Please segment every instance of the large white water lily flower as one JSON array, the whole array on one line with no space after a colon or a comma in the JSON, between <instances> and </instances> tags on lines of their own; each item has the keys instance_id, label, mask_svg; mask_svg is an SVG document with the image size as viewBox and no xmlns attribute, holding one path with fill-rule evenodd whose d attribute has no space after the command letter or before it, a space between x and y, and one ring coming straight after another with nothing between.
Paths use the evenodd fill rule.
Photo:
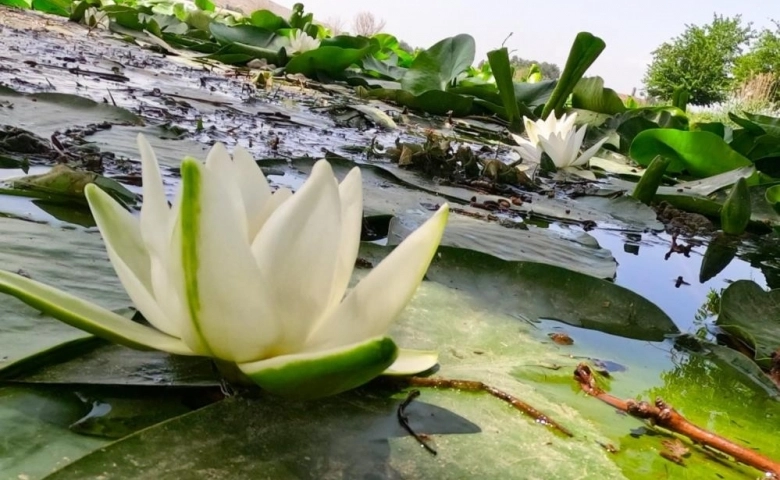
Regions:
<instances>
[{"instance_id":1,"label":"large white water lily flower","mask_svg":"<svg viewBox=\"0 0 780 480\"><path fill-rule=\"evenodd\" d=\"M96 185L87 185L86 196L119 279L132 300L153 327L147 327L71 295L16 274L0 270L0 290L64 322L113 341L136 348L160 350L176 354L207 356L237 365L244 374L269 392L303 398L328 395L354 388L383 373L412 374L429 369L438 361L435 353L399 349L386 334L391 323L406 306L419 285L438 246L448 218L447 204L397 247L354 288L346 292L358 253L362 221L362 187L360 170L356 167L338 184L327 161L316 162L309 178L295 194L283 188L272 193L260 169L247 151L237 147L232 160L222 143L212 147L205 164L188 157L181 164L182 186L171 208L167 202L155 154L144 138L139 135L144 193L140 219L133 216Z\"/></svg>"},{"instance_id":2,"label":"large white water lily flower","mask_svg":"<svg viewBox=\"0 0 780 480\"><path fill-rule=\"evenodd\" d=\"M320 40L310 36L301 30L294 30L290 38L290 46L288 50L288 54L292 55L297 53L301 53L318 48L320 45Z\"/></svg>"},{"instance_id":3,"label":"large white water lily flower","mask_svg":"<svg viewBox=\"0 0 780 480\"><path fill-rule=\"evenodd\" d=\"M525 117L523 118L528 140L518 135L513 135L514 140L518 143L517 152L525 159L537 163L541 161L542 151L548 154L557 168L562 169L584 165L594 156L607 139L601 140L580 155L580 149L588 127L584 125L576 131L574 127L577 116L576 112L569 115L565 114L558 120L553 113L549 115L546 120L539 119L535 122Z\"/></svg>"}]
</instances>

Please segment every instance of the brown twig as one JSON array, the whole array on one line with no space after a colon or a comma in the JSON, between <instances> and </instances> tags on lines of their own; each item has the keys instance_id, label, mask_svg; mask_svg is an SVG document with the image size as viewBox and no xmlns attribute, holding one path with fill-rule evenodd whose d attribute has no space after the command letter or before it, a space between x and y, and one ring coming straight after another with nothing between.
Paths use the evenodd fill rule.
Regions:
<instances>
[{"instance_id":1,"label":"brown twig","mask_svg":"<svg viewBox=\"0 0 780 480\"><path fill-rule=\"evenodd\" d=\"M410 385L424 387L428 387L450 389L475 392L485 392L507 403L516 409L519 410L532 417L536 422L550 427L569 437L573 437L573 435L569 430L547 416L532 406L508 393L479 381L422 377L412 377L408 379Z\"/></svg>"},{"instance_id":2,"label":"brown twig","mask_svg":"<svg viewBox=\"0 0 780 480\"><path fill-rule=\"evenodd\" d=\"M420 390L412 390L404 401L399 406L397 410L397 418L402 427L422 446L430 453L435 456L437 455L437 451L428 444L421 435L417 434L411 427L409 424L408 418L405 412L405 408L416 398L420 395Z\"/></svg>"},{"instance_id":3,"label":"brown twig","mask_svg":"<svg viewBox=\"0 0 780 480\"><path fill-rule=\"evenodd\" d=\"M739 445L725 438L696 426L659 398L652 404L645 402L637 402L631 399L626 400L620 399L603 391L596 383L590 368L586 365L581 363L575 368L574 376L583 391L587 394L593 396L618 409L638 418L649 420L658 426L687 437L693 441L721 452L746 465L771 474L776 478L780 478L780 464L752 450Z\"/></svg>"}]
</instances>

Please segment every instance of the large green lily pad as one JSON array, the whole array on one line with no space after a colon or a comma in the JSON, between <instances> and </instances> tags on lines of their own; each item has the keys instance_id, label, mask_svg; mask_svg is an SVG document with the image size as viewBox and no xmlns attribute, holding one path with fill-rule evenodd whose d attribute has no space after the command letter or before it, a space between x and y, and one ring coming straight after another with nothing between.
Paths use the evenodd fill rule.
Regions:
<instances>
[{"instance_id":1,"label":"large green lily pad","mask_svg":"<svg viewBox=\"0 0 780 480\"><path fill-rule=\"evenodd\" d=\"M720 327L755 350L755 360L761 365L768 368L772 354L780 349L780 290L765 291L757 284L748 280L738 280L730 285L723 293L721 299L720 312L716 323Z\"/></svg>"},{"instance_id":2,"label":"large green lily pad","mask_svg":"<svg viewBox=\"0 0 780 480\"><path fill-rule=\"evenodd\" d=\"M0 116L2 124L9 125L24 129L44 137L49 137L56 131L62 131L75 126L85 126L89 124L107 122L114 124L126 124L139 125L143 124L141 118L128 110L110 105L96 102L88 98L70 94L48 93L23 94L7 87L0 86Z\"/></svg>"},{"instance_id":3,"label":"large green lily pad","mask_svg":"<svg viewBox=\"0 0 780 480\"><path fill-rule=\"evenodd\" d=\"M0 268L12 271L22 271L35 279L79 295L110 309L116 309L128 306L130 302L108 261L104 246L98 233L59 228L46 225L0 217ZM0 303L0 329L2 336L0 343L0 369L19 359L67 341L85 338L87 334L49 318L41 316L37 311L10 297L3 297Z\"/></svg>"}]
</instances>

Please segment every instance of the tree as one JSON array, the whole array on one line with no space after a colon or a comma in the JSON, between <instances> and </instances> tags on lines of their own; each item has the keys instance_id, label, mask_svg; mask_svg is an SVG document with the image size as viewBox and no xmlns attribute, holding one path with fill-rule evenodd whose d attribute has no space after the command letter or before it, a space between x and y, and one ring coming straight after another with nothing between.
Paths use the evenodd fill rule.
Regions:
<instances>
[{"instance_id":1,"label":"tree","mask_svg":"<svg viewBox=\"0 0 780 480\"><path fill-rule=\"evenodd\" d=\"M653 53L653 59L644 77L644 82L649 95L665 100L670 100L675 90L681 88L686 89L690 95L690 103L697 105L708 105L725 100L730 89L732 74L735 63L748 43L755 35L750 23L743 27L740 14L733 18L714 15L713 21L705 26L687 25L683 34L659 46Z\"/></svg>"},{"instance_id":2,"label":"tree","mask_svg":"<svg viewBox=\"0 0 780 480\"><path fill-rule=\"evenodd\" d=\"M386 24L386 21L382 19L378 19L370 12L364 11L357 14L356 15L353 21L353 29L355 34L369 37L381 32L384 28Z\"/></svg>"},{"instance_id":3,"label":"tree","mask_svg":"<svg viewBox=\"0 0 780 480\"><path fill-rule=\"evenodd\" d=\"M343 18L339 17L330 17L323 23L330 31L332 36L336 36L340 35L345 32L345 22Z\"/></svg>"},{"instance_id":4,"label":"tree","mask_svg":"<svg viewBox=\"0 0 780 480\"><path fill-rule=\"evenodd\" d=\"M736 60L733 72L735 87L740 87L749 82L756 77L763 74L768 74L774 77L774 83L777 83L780 75L780 23L775 21L775 30L764 29L758 36L750 51Z\"/></svg>"},{"instance_id":5,"label":"tree","mask_svg":"<svg viewBox=\"0 0 780 480\"><path fill-rule=\"evenodd\" d=\"M560 75L560 68L555 64L547 62L539 62L535 60L527 60L513 55L510 59L510 64L515 70L514 78L518 79L522 79L526 78L532 65L536 64L539 68L544 79L557 79Z\"/></svg>"}]
</instances>

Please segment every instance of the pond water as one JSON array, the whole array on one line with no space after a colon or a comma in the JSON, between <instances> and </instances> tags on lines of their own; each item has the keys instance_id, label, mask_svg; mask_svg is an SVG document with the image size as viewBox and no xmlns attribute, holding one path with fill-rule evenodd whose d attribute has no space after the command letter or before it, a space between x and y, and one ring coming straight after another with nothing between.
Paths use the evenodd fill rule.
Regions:
<instances>
[{"instance_id":1,"label":"pond water","mask_svg":"<svg viewBox=\"0 0 780 480\"><path fill-rule=\"evenodd\" d=\"M780 459L780 401L752 362L715 343L717 295L735 280L752 280L762 288L777 287L779 253L773 236L745 238L736 257L719 274L700 284L699 273L709 237L675 237L655 229L655 212L630 200L608 210L540 194L527 202L545 213L516 209L493 217L482 207L494 197L479 189L433 182L366 153L393 147L396 140L421 143L428 134L450 135L476 151L487 146L498 159L509 159L509 151L491 138L462 134L441 118L413 116L402 133L379 130L343 106L356 100L345 87L287 82L272 91L256 91L223 66L207 72L190 58L163 56L114 39L85 36L78 26L65 23L52 30L30 18L0 11L0 43L10 48L1 61L0 81L14 92L0 90L0 125L23 127L43 139L57 138L82 166L97 158L101 172L141 195L135 139L138 132L148 136L164 169L165 188L170 198L179 186L178 164L185 155L202 158L215 141L248 147L275 186L300 187L314 159L330 153L337 177L358 163L364 170L365 213L377 222L380 241L362 246L361 258L375 264L397 240L445 200L459 209L426 281L391 333L411 347L437 349L441 359L437 375L483 381L516 394L576 430L576 440L565 439L490 398L442 389L425 389L422 401L411 403L410 418L436 441L441 454L433 460L397 425L396 410L408 391L379 384L313 405L240 395L223 400L226 387L209 363L102 344L4 297L0 301L0 368L10 380L0 385L0 428L11 440L0 444L0 478L98 479L108 470L117 478L188 478L259 478L260 473L281 478L465 478L515 478L506 472L526 471L533 478L755 478L758 472L720 460L699 449L685 466L663 459L660 435L581 393L571 374L577 364L585 361L604 371L604 387L619 398L665 398L695 422ZM0 266L78 293L106 307L126 310L130 303L111 268L87 208L0 193ZM128 80L113 83L94 76L73 77L56 68L64 62L103 72L119 70ZM578 327L581 311L607 319L603 331ZM57 155L35 157L27 174L48 173ZM0 169L0 183L25 174L20 168ZM574 341L569 345L554 342L549 335L560 333ZM692 246L687 253L669 253L673 243ZM26 21L42 28L31 43ZM367 471L350 477L348 466L363 465ZM633 325L626 317L637 314L648 324ZM189 458L186 467L171 465L169 459ZM74 106L73 95L96 101ZM606 444L622 453L605 455ZM397 107L373 104L394 114ZM583 228L592 217L597 227ZM108 121L110 129L93 126Z\"/></svg>"}]
</instances>

